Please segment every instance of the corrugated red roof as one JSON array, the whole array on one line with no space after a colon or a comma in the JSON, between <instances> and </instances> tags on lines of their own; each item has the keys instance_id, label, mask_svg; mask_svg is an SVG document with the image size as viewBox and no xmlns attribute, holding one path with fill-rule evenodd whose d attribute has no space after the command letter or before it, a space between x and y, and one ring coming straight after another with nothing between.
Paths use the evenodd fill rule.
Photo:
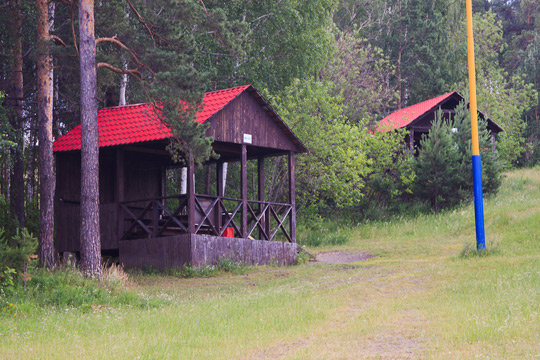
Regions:
<instances>
[{"instance_id":1,"label":"corrugated red roof","mask_svg":"<svg viewBox=\"0 0 540 360\"><path fill-rule=\"evenodd\" d=\"M378 130L382 132L387 132L396 129L403 128L438 105L455 93L450 91L449 93L430 99L414 105L403 108L392 113L380 121Z\"/></svg>"},{"instance_id":2,"label":"corrugated red roof","mask_svg":"<svg viewBox=\"0 0 540 360\"><path fill-rule=\"evenodd\" d=\"M159 120L152 106L148 104L138 104L101 109L98 111L99 147L119 145L165 139L172 136L171 130ZM197 113L196 122L203 123L233 100L238 95L250 87L251 85L238 87L206 93L203 99L204 109ZM55 141L53 145L53 152L63 151L81 150L81 127L79 125Z\"/></svg>"}]
</instances>

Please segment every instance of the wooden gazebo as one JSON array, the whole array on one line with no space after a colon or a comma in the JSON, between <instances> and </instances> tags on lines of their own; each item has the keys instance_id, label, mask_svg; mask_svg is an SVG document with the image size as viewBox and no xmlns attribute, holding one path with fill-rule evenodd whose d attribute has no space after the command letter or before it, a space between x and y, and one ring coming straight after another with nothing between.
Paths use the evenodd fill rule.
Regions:
<instances>
[{"instance_id":1,"label":"wooden gazebo","mask_svg":"<svg viewBox=\"0 0 540 360\"><path fill-rule=\"evenodd\" d=\"M176 267L185 265L198 266L214 264L224 257L249 264L287 264L296 261L295 179L294 174L295 154L306 151L304 146L256 90L250 85L206 93L203 110L197 114L196 122L208 124L207 136L214 137L213 148L220 158L210 160L205 166L212 167L215 180L211 185L207 176L203 193L196 193L195 169L192 161L187 162L187 191L183 194L167 194L167 169L174 166L166 147L172 135L170 129L160 122L152 106L145 104L130 105L103 109L98 112L100 159L100 220L102 253L119 257L121 263L127 266ZM54 142L57 171L56 202L56 248L59 253L70 252L78 253L80 248L80 125ZM288 201L270 202L265 191L265 157L286 156L288 165ZM240 189L238 197L226 197L223 190L223 166L225 162L240 162ZM248 160L256 161L257 186L255 198L248 198Z\"/></svg>"},{"instance_id":2,"label":"wooden gazebo","mask_svg":"<svg viewBox=\"0 0 540 360\"><path fill-rule=\"evenodd\" d=\"M398 110L390 114L379 122L379 131L385 132L401 128L405 128L409 131L405 139L409 145L409 148L412 154L416 153L415 149L418 148L422 134L427 134L431 128L431 124L435 117L435 114L440 108L443 112L443 117L447 118L451 116L455 115L455 109L459 103L466 100L460 93L454 91ZM503 131L503 128L481 111L478 111L478 116L487 121L487 126L491 135L492 149L494 152L496 134Z\"/></svg>"}]
</instances>

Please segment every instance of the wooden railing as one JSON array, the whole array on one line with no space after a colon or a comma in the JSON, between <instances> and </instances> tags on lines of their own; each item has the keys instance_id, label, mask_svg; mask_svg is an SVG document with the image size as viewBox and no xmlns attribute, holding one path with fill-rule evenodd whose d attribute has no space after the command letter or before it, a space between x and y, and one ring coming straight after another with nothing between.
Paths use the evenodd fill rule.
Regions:
<instances>
[{"instance_id":1,"label":"wooden railing","mask_svg":"<svg viewBox=\"0 0 540 360\"><path fill-rule=\"evenodd\" d=\"M217 236L222 236L226 229L232 230L234 237L240 237L267 240L283 240L293 242L292 237L287 228L292 206L288 204L248 200L246 214L242 213L243 203L241 199L208 195L196 194L194 201L195 209L192 219L194 227L194 234L205 234ZM120 202L121 211L119 215L124 217L125 230L121 239L150 238L185 233L189 233L189 226L188 199L187 195L175 195L166 197ZM242 216L246 216L246 229L242 228Z\"/></svg>"}]
</instances>

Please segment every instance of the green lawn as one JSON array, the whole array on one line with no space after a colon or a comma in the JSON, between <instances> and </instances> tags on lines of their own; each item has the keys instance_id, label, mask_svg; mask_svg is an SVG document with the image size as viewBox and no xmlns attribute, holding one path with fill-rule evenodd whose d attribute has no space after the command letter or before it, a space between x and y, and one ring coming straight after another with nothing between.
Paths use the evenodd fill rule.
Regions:
<instances>
[{"instance_id":1,"label":"green lawn","mask_svg":"<svg viewBox=\"0 0 540 360\"><path fill-rule=\"evenodd\" d=\"M498 196L485 200L486 234L489 256L467 256L467 250L475 247L473 206L414 219L396 219L390 222L363 224L353 230L353 239L347 244L330 248L308 249L313 252L336 250L356 250L373 253L376 257L358 263L343 265L312 263L286 268L268 267L254 268L245 274L189 279L152 275L133 275L131 290L153 301L151 306L110 305L97 308L64 308L22 309L17 316L0 316L0 359L331 359L454 359L509 359L540 358L540 168L509 172Z\"/></svg>"}]
</instances>

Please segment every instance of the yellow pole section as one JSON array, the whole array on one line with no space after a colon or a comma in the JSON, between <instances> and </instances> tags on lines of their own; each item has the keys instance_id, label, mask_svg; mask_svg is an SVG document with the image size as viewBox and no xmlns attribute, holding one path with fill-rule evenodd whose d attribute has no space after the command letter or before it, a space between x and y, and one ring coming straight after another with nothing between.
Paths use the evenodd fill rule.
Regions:
<instances>
[{"instance_id":1,"label":"yellow pole section","mask_svg":"<svg viewBox=\"0 0 540 360\"><path fill-rule=\"evenodd\" d=\"M476 88L475 69L474 42L473 35L472 12L472 0L466 0L467 31L468 66L469 70L469 83L470 101L471 123L472 147L472 155L479 155L479 141L478 133L477 110Z\"/></svg>"}]
</instances>

